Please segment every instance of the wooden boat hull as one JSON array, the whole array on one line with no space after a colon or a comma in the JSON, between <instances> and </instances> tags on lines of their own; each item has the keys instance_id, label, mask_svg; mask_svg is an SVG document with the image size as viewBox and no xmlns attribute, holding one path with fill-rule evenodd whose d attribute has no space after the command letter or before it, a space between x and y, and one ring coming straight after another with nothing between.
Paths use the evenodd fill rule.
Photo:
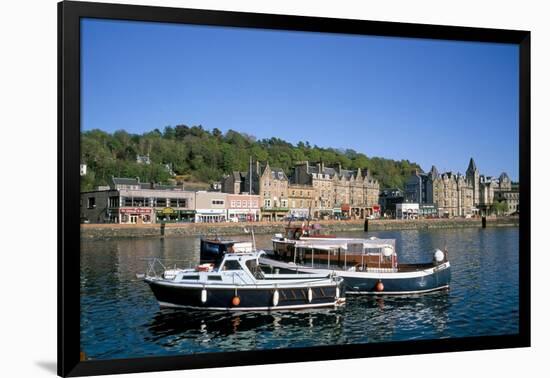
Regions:
<instances>
[{"instance_id":1,"label":"wooden boat hull","mask_svg":"<svg viewBox=\"0 0 550 378\"><path fill-rule=\"evenodd\" d=\"M277 288L278 294L278 300L274 303L275 288L241 287L191 287L178 284L168 284L162 281L150 280L145 280L151 288L158 302L161 307L189 308L209 310L228 311L265 311L288 310L322 307L333 307L345 303L343 281L331 285L311 287L311 302L308 296L308 288ZM203 290L207 291L203 297ZM235 297L239 298L238 302Z\"/></svg>"}]
</instances>

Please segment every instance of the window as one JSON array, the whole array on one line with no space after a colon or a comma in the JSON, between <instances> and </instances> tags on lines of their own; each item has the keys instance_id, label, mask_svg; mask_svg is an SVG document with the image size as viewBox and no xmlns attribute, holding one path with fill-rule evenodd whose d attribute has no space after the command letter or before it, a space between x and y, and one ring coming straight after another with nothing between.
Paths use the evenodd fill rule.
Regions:
<instances>
[{"instance_id":1,"label":"window","mask_svg":"<svg viewBox=\"0 0 550 378\"><path fill-rule=\"evenodd\" d=\"M239 262L235 260L226 260L222 268L222 270L242 270L242 268Z\"/></svg>"},{"instance_id":2,"label":"window","mask_svg":"<svg viewBox=\"0 0 550 378\"><path fill-rule=\"evenodd\" d=\"M241 200L237 200L236 203L236 207L239 208L241 207ZM244 200L243 202L245 202Z\"/></svg>"},{"instance_id":3,"label":"window","mask_svg":"<svg viewBox=\"0 0 550 378\"><path fill-rule=\"evenodd\" d=\"M286 199L282 199L281 202L281 207L286 208L288 205L288 201Z\"/></svg>"},{"instance_id":4,"label":"window","mask_svg":"<svg viewBox=\"0 0 550 378\"><path fill-rule=\"evenodd\" d=\"M182 279L186 279L195 280L199 279L199 275L184 275L183 274Z\"/></svg>"},{"instance_id":5,"label":"window","mask_svg":"<svg viewBox=\"0 0 550 378\"><path fill-rule=\"evenodd\" d=\"M224 200L212 200L212 205L222 205L224 204Z\"/></svg>"},{"instance_id":6,"label":"window","mask_svg":"<svg viewBox=\"0 0 550 378\"><path fill-rule=\"evenodd\" d=\"M266 199L265 201L264 199L264 206L267 207L271 207L271 201L270 199Z\"/></svg>"},{"instance_id":7,"label":"window","mask_svg":"<svg viewBox=\"0 0 550 378\"><path fill-rule=\"evenodd\" d=\"M233 200L231 202L231 208L235 208L236 206L236 202L237 201Z\"/></svg>"},{"instance_id":8,"label":"window","mask_svg":"<svg viewBox=\"0 0 550 378\"><path fill-rule=\"evenodd\" d=\"M251 260L246 261L246 263L245 263L250 272L254 273L258 268L259 267L256 260L255 259L251 259Z\"/></svg>"},{"instance_id":9,"label":"window","mask_svg":"<svg viewBox=\"0 0 550 378\"><path fill-rule=\"evenodd\" d=\"M96 207L95 201L95 197L89 197L87 203L88 201L87 206L88 207L86 208L91 209Z\"/></svg>"},{"instance_id":10,"label":"window","mask_svg":"<svg viewBox=\"0 0 550 378\"><path fill-rule=\"evenodd\" d=\"M113 208L114 207L119 207L119 197L117 196L113 196L109 197L109 207Z\"/></svg>"}]
</instances>

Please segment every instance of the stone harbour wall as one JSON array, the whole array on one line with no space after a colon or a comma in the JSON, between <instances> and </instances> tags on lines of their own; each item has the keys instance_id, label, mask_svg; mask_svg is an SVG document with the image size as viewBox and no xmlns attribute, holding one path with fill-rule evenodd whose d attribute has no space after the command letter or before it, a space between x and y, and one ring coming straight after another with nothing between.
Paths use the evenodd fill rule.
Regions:
<instances>
[{"instance_id":1,"label":"stone harbour wall","mask_svg":"<svg viewBox=\"0 0 550 378\"><path fill-rule=\"evenodd\" d=\"M289 222L256 222L252 223L194 223L137 225L115 224L81 224L81 239L127 238L150 237L193 236L236 235L243 234L245 227L253 227L256 234L270 234L281 233ZM368 231L428 229L455 228L482 227L481 219L469 219L458 218L454 219L396 220L368 220ZM323 233L353 231L364 231L365 220L352 220L350 221L319 221L313 222L321 224ZM486 227L519 227L519 217L495 217L487 219ZM300 222L293 223L298 226Z\"/></svg>"}]
</instances>

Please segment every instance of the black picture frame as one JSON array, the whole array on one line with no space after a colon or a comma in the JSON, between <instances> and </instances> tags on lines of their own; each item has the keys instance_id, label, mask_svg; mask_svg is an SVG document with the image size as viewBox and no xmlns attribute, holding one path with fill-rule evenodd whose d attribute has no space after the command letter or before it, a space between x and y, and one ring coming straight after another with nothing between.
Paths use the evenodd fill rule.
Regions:
<instances>
[{"instance_id":1,"label":"black picture frame","mask_svg":"<svg viewBox=\"0 0 550 378\"><path fill-rule=\"evenodd\" d=\"M526 31L415 24L251 13L113 4L63 1L58 4L58 372L59 376L75 376L189 369L357 358L367 357L523 347L530 346L531 323L530 318L530 72L530 32ZM520 197L522 212L519 229L521 252L519 256L519 333L515 335L470 337L435 340L419 340L356 345L333 345L295 349L268 350L146 358L80 361L79 269L80 228L78 207L80 182L79 170L80 148L80 21L82 17L93 18L270 29L400 37L426 38L444 40L494 42L518 45L520 53L519 68L520 181L521 185Z\"/></svg>"}]
</instances>

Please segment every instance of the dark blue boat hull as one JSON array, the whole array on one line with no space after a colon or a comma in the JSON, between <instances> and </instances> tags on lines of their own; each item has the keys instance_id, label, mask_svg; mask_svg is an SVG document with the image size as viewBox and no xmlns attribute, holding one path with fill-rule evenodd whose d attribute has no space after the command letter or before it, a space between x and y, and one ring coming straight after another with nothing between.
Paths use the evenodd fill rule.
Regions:
<instances>
[{"instance_id":1,"label":"dark blue boat hull","mask_svg":"<svg viewBox=\"0 0 550 378\"><path fill-rule=\"evenodd\" d=\"M298 288L278 289L279 297L278 304L274 305L273 300L275 289L265 288L206 288L207 293L205 303L201 299L202 288L195 288L170 286L154 281L146 281L151 288L159 304L164 307L182 307L202 309L225 310L241 311L246 310L270 310L333 306L337 303L336 285L318 287L312 288L312 299L309 303L307 288ZM339 291L339 298L343 297L344 287L343 282L338 283ZM239 305L234 304L233 298L239 296Z\"/></svg>"}]
</instances>

